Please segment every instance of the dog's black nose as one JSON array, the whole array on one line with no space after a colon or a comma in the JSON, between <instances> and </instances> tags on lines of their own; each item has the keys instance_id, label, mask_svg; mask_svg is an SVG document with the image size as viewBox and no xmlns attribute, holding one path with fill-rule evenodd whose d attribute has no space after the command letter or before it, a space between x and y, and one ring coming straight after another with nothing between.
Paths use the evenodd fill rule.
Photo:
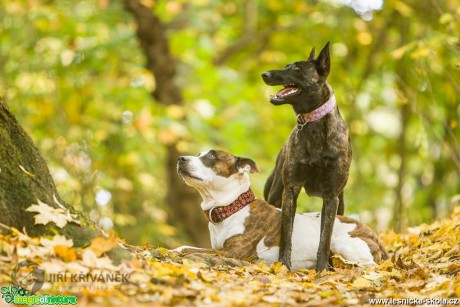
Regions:
<instances>
[{"instance_id":1,"label":"dog's black nose","mask_svg":"<svg viewBox=\"0 0 460 307\"><path fill-rule=\"evenodd\" d=\"M263 74L262 72L262 77L265 78L270 78L271 74L270 72L264 72Z\"/></svg>"}]
</instances>

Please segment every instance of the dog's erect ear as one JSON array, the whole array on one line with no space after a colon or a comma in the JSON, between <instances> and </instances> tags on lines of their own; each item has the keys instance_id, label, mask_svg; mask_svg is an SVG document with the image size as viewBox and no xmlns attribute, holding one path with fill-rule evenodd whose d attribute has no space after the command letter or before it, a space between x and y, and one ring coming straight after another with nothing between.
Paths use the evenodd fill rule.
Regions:
<instances>
[{"instance_id":1,"label":"dog's erect ear","mask_svg":"<svg viewBox=\"0 0 460 307\"><path fill-rule=\"evenodd\" d=\"M308 60L314 60L315 56L315 47L313 47L310 53Z\"/></svg>"},{"instance_id":2,"label":"dog's erect ear","mask_svg":"<svg viewBox=\"0 0 460 307\"><path fill-rule=\"evenodd\" d=\"M260 172L257 165L256 164L252 159L247 158L237 157L237 159L235 165L238 170L240 173L249 172L251 173Z\"/></svg>"},{"instance_id":3,"label":"dog's erect ear","mask_svg":"<svg viewBox=\"0 0 460 307\"><path fill-rule=\"evenodd\" d=\"M330 59L329 46L329 42L327 42L327 43L321 51L317 59L317 68L318 72L321 76L326 77L329 75L330 69Z\"/></svg>"}]
</instances>

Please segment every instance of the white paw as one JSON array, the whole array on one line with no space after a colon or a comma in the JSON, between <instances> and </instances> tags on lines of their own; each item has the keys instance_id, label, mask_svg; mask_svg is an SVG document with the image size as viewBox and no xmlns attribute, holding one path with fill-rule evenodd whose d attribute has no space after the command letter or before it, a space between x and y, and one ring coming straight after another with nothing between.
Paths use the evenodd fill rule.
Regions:
<instances>
[{"instance_id":1,"label":"white paw","mask_svg":"<svg viewBox=\"0 0 460 307\"><path fill-rule=\"evenodd\" d=\"M200 249L195 247L189 246L181 246L175 249L169 250L171 252L175 252L180 253L185 249Z\"/></svg>"}]
</instances>

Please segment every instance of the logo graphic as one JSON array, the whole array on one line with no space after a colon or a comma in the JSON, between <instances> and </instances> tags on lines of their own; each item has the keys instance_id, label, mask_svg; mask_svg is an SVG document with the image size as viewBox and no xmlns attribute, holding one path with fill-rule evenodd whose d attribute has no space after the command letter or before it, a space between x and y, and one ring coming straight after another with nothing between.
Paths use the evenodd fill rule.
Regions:
<instances>
[{"instance_id":1,"label":"logo graphic","mask_svg":"<svg viewBox=\"0 0 460 307\"><path fill-rule=\"evenodd\" d=\"M36 263L31 261L25 260L26 261L19 262L14 268L12 272L11 277L13 284L17 285L19 292L19 288L27 290L32 294L36 293L37 291L41 289L45 280L45 271Z\"/></svg>"},{"instance_id":2,"label":"logo graphic","mask_svg":"<svg viewBox=\"0 0 460 307\"><path fill-rule=\"evenodd\" d=\"M28 291L24 289L20 286L16 287L14 287L10 284L9 283L9 287L3 287L1 288L2 298L4 298L7 303L12 303L14 300L15 296L23 296L27 295L29 291Z\"/></svg>"},{"instance_id":3,"label":"logo graphic","mask_svg":"<svg viewBox=\"0 0 460 307\"><path fill-rule=\"evenodd\" d=\"M2 287L1 290L2 298L8 303L19 305L68 305L77 305L77 296L72 296L52 295L46 294L38 296L34 294L36 292L41 289L45 281L45 272L37 263L27 260L18 263L14 268L11 274L12 283L11 283L6 287ZM59 277L64 278L64 276L60 276Z\"/></svg>"}]
</instances>

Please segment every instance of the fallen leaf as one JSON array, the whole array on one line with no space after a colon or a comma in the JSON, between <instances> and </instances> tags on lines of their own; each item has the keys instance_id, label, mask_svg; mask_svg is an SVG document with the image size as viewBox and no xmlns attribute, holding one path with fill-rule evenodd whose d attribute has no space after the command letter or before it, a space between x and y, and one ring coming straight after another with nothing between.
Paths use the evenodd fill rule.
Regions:
<instances>
[{"instance_id":1,"label":"fallen leaf","mask_svg":"<svg viewBox=\"0 0 460 307\"><path fill-rule=\"evenodd\" d=\"M45 247L53 247L57 245L60 245L69 247L73 247L73 241L72 239L68 239L64 236L59 235L55 235L52 239L49 239L45 237L41 237L40 240L40 244Z\"/></svg>"},{"instance_id":2,"label":"fallen leaf","mask_svg":"<svg viewBox=\"0 0 460 307\"><path fill-rule=\"evenodd\" d=\"M99 257L104 253L112 249L116 246L117 246L117 239L116 239L114 231L111 231L109 237L107 238L102 237L104 236L99 236L93 239L90 246L88 248L92 250L95 254L98 258Z\"/></svg>"},{"instance_id":3,"label":"fallen leaf","mask_svg":"<svg viewBox=\"0 0 460 307\"><path fill-rule=\"evenodd\" d=\"M372 283L371 281L367 279L362 277L358 277L353 281L351 285L355 288L359 288L357 289L368 287Z\"/></svg>"},{"instance_id":4,"label":"fallen leaf","mask_svg":"<svg viewBox=\"0 0 460 307\"><path fill-rule=\"evenodd\" d=\"M74 250L71 248L67 246L63 245L55 245L53 248L56 255L67 262L75 261L77 258L77 256Z\"/></svg>"},{"instance_id":5,"label":"fallen leaf","mask_svg":"<svg viewBox=\"0 0 460 307\"><path fill-rule=\"evenodd\" d=\"M43 202L38 199L38 204L34 204L27 208L26 211L31 212L35 212L39 213L34 216L35 220L35 224L41 224L45 225L51 222L55 223L59 228L63 228L67 223L69 221L67 216L64 210L60 208L54 208Z\"/></svg>"}]
</instances>

